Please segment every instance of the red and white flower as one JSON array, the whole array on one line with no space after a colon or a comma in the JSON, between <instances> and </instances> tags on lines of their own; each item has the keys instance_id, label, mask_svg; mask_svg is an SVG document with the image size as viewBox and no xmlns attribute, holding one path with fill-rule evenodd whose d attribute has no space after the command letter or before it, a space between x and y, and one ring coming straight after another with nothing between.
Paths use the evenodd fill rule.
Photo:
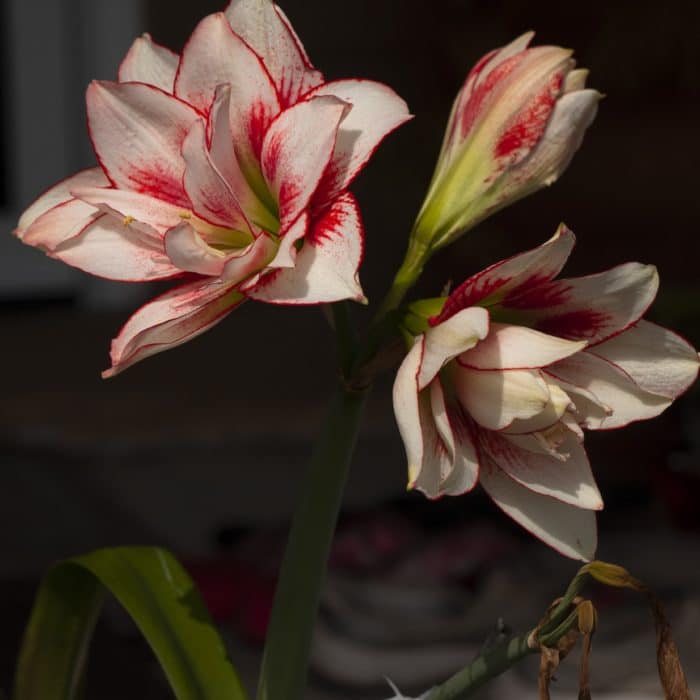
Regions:
<instances>
[{"instance_id":1,"label":"red and white flower","mask_svg":"<svg viewBox=\"0 0 700 700\"><path fill-rule=\"evenodd\" d=\"M698 374L698 354L687 342L673 332L641 319L657 293L658 277L655 267L631 262L596 275L555 280L572 250L575 236L563 226L554 237L540 247L498 263L468 279L448 297L439 315L429 320L431 328L419 336L398 371L394 387L394 409L409 461L409 484L432 498L468 492L479 482L497 505L528 530L568 557L592 559L596 546L595 513L603 504L583 446L583 429L612 429L658 415L692 384Z\"/></svg>"},{"instance_id":2,"label":"red and white flower","mask_svg":"<svg viewBox=\"0 0 700 700\"><path fill-rule=\"evenodd\" d=\"M385 135L410 118L405 103L390 88L369 80L326 81L312 65L284 13L269 0L232 0L225 12L207 16L197 26L180 56L154 43L147 34L136 40L119 68L119 82L94 81L87 90L88 125L99 165L65 180L40 197L22 216L16 233L25 243L42 248L51 256L98 276L125 281L147 281L187 276L188 281L139 309L112 343L110 376L150 355L182 343L211 327L248 298L279 304L318 304L346 299L365 300L357 276L363 248L363 230L356 201L347 189Z\"/></svg>"},{"instance_id":3,"label":"red and white flower","mask_svg":"<svg viewBox=\"0 0 700 700\"><path fill-rule=\"evenodd\" d=\"M423 245L435 249L442 247L497 210L555 181L568 165L595 116L601 95L597 91L584 88L588 70L576 69L571 51L555 46L528 47L534 33L528 32L507 45L484 56L470 72L453 106L442 148L428 194L417 219L414 235Z\"/></svg>"}]
</instances>

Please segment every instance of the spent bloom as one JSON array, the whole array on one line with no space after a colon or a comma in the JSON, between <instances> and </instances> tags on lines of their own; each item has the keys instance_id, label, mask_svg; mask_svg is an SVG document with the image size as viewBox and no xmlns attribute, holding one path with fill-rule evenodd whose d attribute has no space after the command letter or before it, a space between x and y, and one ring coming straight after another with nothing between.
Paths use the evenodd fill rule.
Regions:
<instances>
[{"instance_id":1,"label":"spent bloom","mask_svg":"<svg viewBox=\"0 0 700 700\"><path fill-rule=\"evenodd\" d=\"M417 242L433 249L442 247L497 210L555 181L568 165L595 116L600 95L597 91L584 88L588 70L576 69L571 50L553 46L528 47L534 33L528 32L507 45L484 56L470 72L454 103L436 168L429 190L415 225L414 236Z\"/></svg>"},{"instance_id":2,"label":"spent bloom","mask_svg":"<svg viewBox=\"0 0 700 700\"><path fill-rule=\"evenodd\" d=\"M562 226L552 239L537 248L498 263L468 279L450 295L426 332L418 337L398 371L394 387L394 410L407 453L410 484L432 498L468 492L479 482L495 503L506 513L539 538L569 557L592 559L596 546L595 513L603 504L583 446L583 430L613 429L658 415L692 384L698 374L698 354L687 342L673 332L641 319L657 293L658 277L655 267L630 262L595 275L555 280L572 250L575 236Z\"/></svg>"},{"instance_id":3,"label":"spent bloom","mask_svg":"<svg viewBox=\"0 0 700 700\"><path fill-rule=\"evenodd\" d=\"M89 132L99 164L56 185L31 205L21 218L16 233L20 239L69 264L96 275L115 280L142 281L182 278L184 283L138 309L112 343L110 376L154 353L176 346L208 329L248 298L278 304L316 304L346 299L365 300L357 276L363 248L363 230L356 201L347 189L384 137L410 117L405 104L390 88L372 81L352 79L327 82L311 63L284 13L269 0L232 0L225 12L209 15L198 24L180 56L154 43L147 34L137 39L121 64L117 82L95 81L86 94Z\"/></svg>"}]
</instances>

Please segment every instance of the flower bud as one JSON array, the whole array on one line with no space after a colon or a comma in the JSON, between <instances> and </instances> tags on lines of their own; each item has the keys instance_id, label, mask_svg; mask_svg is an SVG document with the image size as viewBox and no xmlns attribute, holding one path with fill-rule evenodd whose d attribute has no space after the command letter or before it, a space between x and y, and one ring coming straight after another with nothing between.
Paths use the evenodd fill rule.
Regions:
<instances>
[{"instance_id":1,"label":"flower bud","mask_svg":"<svg viewBox=\"0 0 700 700\"><path fill-rule=\"evenodd\" d=\"M595 117L600 93L584 87L588 71L576 68L570 50L552 46L527 47L534 33L528 32L502 48L484 56L471 71L453 106L442 148L428 194L417 219L413 235L417 243L434 251L453 241L458 236L497 210L555 181L567 166L582 141L584 133Z\"/></svg>"}]
</instances>

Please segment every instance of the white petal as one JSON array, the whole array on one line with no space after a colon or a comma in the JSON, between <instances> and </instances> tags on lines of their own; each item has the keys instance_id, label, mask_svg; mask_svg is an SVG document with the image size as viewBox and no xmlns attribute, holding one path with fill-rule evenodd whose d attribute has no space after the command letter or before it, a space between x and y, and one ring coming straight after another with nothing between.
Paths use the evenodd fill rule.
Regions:
<instances>
[{"instance_id":1,"label":"white petal","mask_svg":"<svg viewBox=\"0 0 700 700\"><path fill-rule=\"evenodd\" d=\"M479 460L477 450L473 440L470 428L460 406L449 405L448 413L455 446L455 453L451 472L443 481L440 486L440 494L453 495L461 495L473 489L478 481L479 473Z\"/></svg>"},{"instance_id":2,"label":"white petal","mask_svg":"<svg viewBox=\"0 0 700 700\"><path fill-rule=\"evenodd\" d=\"M612 410L612 414L604 418L600 423L588 422L585 427L607 429L622 427L629 423L654 417L662 412L672 403L672 399L656 395L643 390L626 374L618 367L603 359L592 354L586 350L547 368L546 372L554 377L591 392L599 402Z\"/></svg>"},{"instance_id":3,"label":"white petal","mask_svg":"<svg viewBox=\"0 0 700 700\"><path fill-rule=\"evenodd\" d=\"M568 93L585 89L585 84L589 74L588 69L577 69L571 71L566 77L564 85L564 92Z\"/></svg>"},{"instance_id":4,"label":"white petal","mask_svg":"<svg viewBox=\"0 0 700 700\"><path fill-rule=\"evenodd\" d=\"M437 320L443 321L461 310L479 304L488 305L497 303L537 283L547 282L557 276L567 260L575 243L574 234L562 224L551 239L538 247L494 264L483 271L469 278L452 292Z\"/></svg>"},{"instance_id":5,"label":"white petal","mask_svg":"<svg viewBox=\"0 0 700 700\"><path fill-rule=\"evenodd\" d=\"M89 132L99 161L108 176L118 188L145 193L189 209L189 201L183 189L184 162L181 155L182 144L191 126L201 117L192 107L154 87L139 83L113 83L105 81L91 83L86 94Z\"/></svg>"},{"instance_id":6,"label":"white petal","mask_svg":"<svg viewBox=\"0 0 700 700\"><path fill-rule=\"evenodd\" d=\"M211 247L201 238L188 222L183 222L166 233L164 240L166 252L173 265L182 270L205 275L221 275L225 262L225 254Z\"/></svg>"},{"instance_id":7,"label":"white petal","mask_svg":"<svg viewBox=\"0 0 700 700\"><path fill-rule=\"evenodd\" d=\"M351 105L351 109L339 128L333 155L315 198L315 204L320 208L348 187L370 158L382 140L390 133L411 118L406 103L390 88L380 83L366 80L341 80L323 84L311 91L307 97L322 95L332 95Z\"/></svg>"},{"instance_id":8,"label":"white petal","mask_svg":"<svg viewBox=\"0 0 700 700\"><path fill-rule=\"evenodd\" d=\"M105 378L114 376L135 363L149 356L177 346L204 332L220 321L244 301L244 297L229 285L208 278L186 284L169 291L140 308L127 322L118 335L112 342L111 353L112 367L102 373Z\"/></svg>"},{"instance_id":9,"label":"white petal","mask_svg":"<svg viewBox=\"0 0 700 700\"><path fill-rule=\"evenodd\" d=\"M560 378L555 378L544 370L548 383L554 380L573 402L575 409L573 412L573 416L578 423L589 429L599 429L606 418L612 415L612 409L603 403L599 398L589 391L580 387L564 381ZM567 413L562 417L563 421L567 419Z\"/></svg>"},{"instance_id":10,"label":"white petal","mask_svg":"<svg viewBox=\"0 0 700 700\"><path fill-rule=\"evenodd\" d=\"M161 233L180 224L186 218L190 218L190 210L156 198L151 195L111 188L81 187L73 189L73 193L77 199L103 211L127 219L131 219L146 224Z\"/></svg>"},{"instance_id":11,"label":"white petal","mask_svg":"<svg viewBox=\"0 0 700 700\"><path fill-rule=\"evenodd\" d=\"M678 335L669 330L641 319L639 322L624 332L590 349L591 353L605 359L619 367L634 380L641 389L673 400L686 391L696 379L699 365L698 354L690 344Z\"/></svg>"},{"instance_id":12,"label":"white petal","mask_svg":"<svg viewBox=\"0 0 700 700\"><path fill-rule=\"evenodd\" d=\"M455 450L455 443L453 431L450 422L447 406L445 402L445 396L439 376L437 376L426 388L430 401L430 406L433 420L438 433L441 439L448 451L452 461L454 460ZM442 475L443 479L447 475Z\"/></svg>"},{"instance_id":13,"label":"white petal","mask_svg":"<svg viewBox=\"0 0 700 700\"><path fill-rule=\"evenodd\" d=\"M597 542L596 516L594 511L576 508L550 497L537 494L519 484L509 477L490 460L484 460L480 475L481 484L499 508L530 532L566 557L588 561L594 558Z\"/></svg>"},{"instance_id":14,"label":"white petal","mask_svg":"<svg viewBox=\"0 0 700 700\"><path fill-rule=\"evenodd\" d=\"M546 383L537 371L521 370L487 371L473 370L457 366L452 376L456 393L461 404L470 416L480 425L491 430L500 430L510 425L516 419L527 419L541 413L549 403L550 396Z\"/></svg>"},{"instance_id":15,"label":"white petal","mask_svg":"<svg viewBox=\"0 0 700 700\"><path fill-rule=\"evenodd\" d=\"M260 283L247 293L253 298L271 303L284 304L315 304L350 299L362 302L365 298L358 280L358 271L363 249L363 232L356 200L347 192L337 199L321 218L315 222L309 234L305 237L303 247L297 252L294 267L274 270L262 277Z\"/></svg>"},{"instance_id":16,"label":"white petal","mask_svg":"<svg viewBox=\"0 0 700 700\"><path fill-rule=\"evenodd\" d=\"M425 387L437 374L444 365L458 355L473 347L481 340L486 337L489 331L489 315L485 309L478 307L471 307L463 310L447 320L427 330L426 335L425 351L418 379L420 388Z\"/></svg>"},{"instance_id":17,"label":"white petal","mask_svg":"<svg viewBox=\"0 0 700 700\"><path fill-rule=\"evenodd\" d=\"M107 215L102 215L87 227L78 235L56 246L51 254L64 262L94 275L108 279L122 281L146 281L169 278L179 274L179 270L173 266L162 249L158 249L138 231L124 225L120 219Z\"/></svg>"},{"instance_id":18,"label":"white petal","mask_svg":"<svg viewBox=\"0 0 700 700\"><path fill-rule=\"evenodd\" d=\"M471 349L459 356L458 361L464 366L476 369L490 370L497 369L517 369L540 368L576 353L586 347L586 341L569 341L524 327L497 323L491 323L488 336Z\"/></svg>"},{"instance_id":19,"label":"white petal","mask_svg":"<svg viewBox=\"0 0 700 700\"><path fill-rule=\"evenodd\" d=\"M180 56L170 50L154 42L149 34L145 33L134 41L119 68L118 77L119 82L139 82L149 84L169 93L173 92L174 82Z\"/></svg>"},{"instance_id":20,"label":"white petal","mask_svg":"<svg viewBox=\"0 0 700 700\"><path fill-rule=\"evenodd\" d=\"M239 284L249 278L254 276L270 263L276 252L277 244L269 235L263 233L248 247L228 259L222 274L222 279L229 283Z\"/></svg>"},{"instance_id":21,"label":"white petal","mask_svg":"<svg viewBox=\"0 0 700 700\"><path fill-rule=\"evenodd\" d=\"M423 441L423 452L420 467L415 476L409 483L408 489L418 489L428 497L434 499L443 496L442 486L443 480L453 471L453 457L450 453L437 430L432 418L432 414L429 397L426 391L419 395L419 404L420 418Z\"/></svg>"},{"instance_id":22,"label":"white petal","mask_svg":"<svg viewBox=\"0 0 700 700\"><path fill-rule=\"evenodd\" d=\"M72 199L53 207L38 217L27 228L16 231L21 241L29 245L36 246L48 252L53 250L62 243L70 240L84 231L87 226L103 214L92 206L76 199Z\"/></svg>"},{"instance_id":23,"label":"white petal","mask_svg":"<svg viewBox=\"0 0 700 700\"><path fill-rule=\"evenodd\" d=\"M348 104L330 96L323 96L300 102L281 113L274 121L265 135L262 150L262 172L279 208L279 217L283 227L293 222L309 203L332 156L339 124L349 109Z\"/></svg>"},{"instance_id":24,"label":"white petal","mask_svg":"<svg viewBox=\"0 0 700 700\"><path fill-rule=\"evenodd\" d=\"M398 369L393 388L393 404L395 416L407 455L409 478L409 484L414 483L420 471L423 460L424 445L423 426L421 421L417 377L423 352L424 336L419 336Z\"/></svg>"},{"instance_id":25,"label":"white petal","mask_svg":"<svg viewBox=\"0 0 700 700\"><path fill-rule=\"evenodd\" d=\"M482 444L495 464L509 476L523 486L537 493L583 509L600 510L603 506L602 498L595 482L585 450L573 433L563 429L560 437L561 443L558 447L559 454L566 456L565 462L547 454L531 452L518 446L507 437L495 433L485 434Z\"/></svg>"},{"instance_id":26,"label":"white petal","mask_svg":"<svg viewBox=\"0 0 700 700\"><path fill-rule=\"evenodd\" d=\"M530 418L522 419L516 419L504 429L504 433L516 435L545 430L557 424L562 418L566 412L573 409L574 405L568 394L553 381L549 381L547 377L543 375L549 394L549 401L540 413Z\"/></svg>"},{"instance_id":27,"label":"white petal","mask_svg":"<svg viewBox=\"0 0 700 700\"><path fill-rule=\"evenodd\" d=\"M87 186L92 187L108 187L110 183L100 167L96 167L81 171L65 179L52 187L39 197L24 211L19 220L17 228L14 232L20 239L24 239L26 231L33 222L54 207L73 199L71 192L74 188Z\"/></svg>"},{"instance_id":28,"label":"white petal","mask_svg":"<svg viewBox=\"0 0 700 700\"><path fill-rule=\"evenodd\" d=\"M308 231L309 218L301 215L288 231L282 233L277 252L274 258L270 263L270 268L292 268L296 265L296 261L298 253L297 245L299 241L305 237Z\"/></svg>"}]
</instances>

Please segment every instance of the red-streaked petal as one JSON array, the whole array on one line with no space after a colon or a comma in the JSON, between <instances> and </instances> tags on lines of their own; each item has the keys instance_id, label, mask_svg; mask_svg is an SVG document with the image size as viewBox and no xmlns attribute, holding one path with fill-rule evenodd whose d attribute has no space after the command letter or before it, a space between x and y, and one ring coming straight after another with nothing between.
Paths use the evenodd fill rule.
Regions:
<instances>
[{"instance_id":1,"label":"red-streaked petal","mask_svg":"<svg viewBox=\"0 0 700 700\"><path fill-rule=\"evenodd\" d=\"M174 82L179 60L179 56L172 51L154 42L150 34L146 33L134 41L119 68L118 75L119 82L138 82L153 85L168 93L172 93L174 88Z\"/></svg>"},{"instance_id":2,"label":"red-streaked petal","mask_svg":"<svg viewBox=\"0 0 700 700\"><path fill-rule=\"evenodd\" d=\"M390 88L380 83L367 80L340 80L321 85L309 93L308 97L322 95L333 95L353 106L340 126L332 159L327 168L314 199L315 205L320 208L332 200L341 192L347 188L366 164L382 140L390 133L411 118L406 103Z\"/></svg>"},{"instance_id":3,"label":"red-streaked petal","mask_svg":"<svg viewBox=\"0 0 700 700\"><path fill-rule=\"evenodd\" d=\"M40 217L53 208L68 201L73 199L72 190L77 187L108 187L110 183L100 167L96 167L81 171L65 179L53 186L36 199L22 214L14 233L19 239L24 239L28 228Z\"/></svg>"},{"instance_id":4,"label":"red-streaked petal","mask_svg":"<svg viewBox=\"0 0 700 700\"><path fill-rule=\"evenodd\" d=\"M201 238L190 224L182 221L180 224L167 232L164 239L165 250L172 264L181 270L204 275L220 275L226 262L226 257L224 253L211 247Z\"/></svg>"},{"instance_id":5,"label":"red-streaked petal","mask_svg":"<svg viewBox=\"0 0 700 700\"><path fill-rule=\"evenodd\" d=\"M569 341L524 327L497 323L492 322L487 336L473 348L460 355L458 361L461 365L474 369L488 370L511 369L530 369L543 367L576 353L586 347L586 341Z\"/></svg>"},{"instance_id":6,"label":"red-streaked petal","mask_svg":"<svg viewBox=\"0 0 700 700\"><path fill-rule=\"evenodd\" d=\"M461 154L463 143L479 139L481 148L487 149L493 160L493 173L497 174L525 158L542 136L562 87L565 76L572 67L571 52L556 46L539 46L509 53L508 57L496 61L488 71L482 71L475 80L468 84L458 98L450 128L451 140L445 146L445 159L440 165L442 170Z\"/></svg>"},{"instance_id":7,"label":"red-streaked petal","mask_svg":"<svg viewBox=\"0 0 700 700\"><path fill-rule=\"evenodd\" d=\"M582 142L586 131L595 118L601 94L595 90L589 89L565 94L557 102L544 132L527 159L518 164L508 175L498 193L499 200L511 202L527 195L543 186L553 184L566 169Z\"/></svg>"},{"instance_id":8,"label":"red-streaked petal","mask_svg":"<svg viewBox=\"0 0 700 700\"><path fill-rule=\"evenodd\" d=\"M275 84L284 107L294 103L306 92L322 82L322 75L311 66L307 56L287 19L270 0L232 0L224 12L236 34L243 38L262 59Z\"/></svg>"},{"instance_id":9,"label":"red-streaked petal","mask_svg":"<svg viewBox=\"0 0 700 700\"><path fill-rule=\"evenodd\" d=\"M191 207L182 184L185 165L181 153L182 144L191 126L201 117L192 107L154 87L139 83L115 83L105 82L91 82L86 94L89 130L98 159L109 178L118 188L144 193L186 208Z\"/></svg>"},{"instance_id":10,"label":"red-streaked petal","mask_svg":"<svg viewBox=\"0 0 700 700\"><path fill-rule=\"evenodd\" d=\"M212 162L207 149L205 124L201 121L195 121L183 143L182 155L185 162L184 187L196 213L208 221L220 226L250 233L250 224L233 193Z\"/></svg>"},{"instance_id":11,"label":"red-streaked petal","mask_svg":"<svg viewBox=\"0 0 700 700\"><path fill-rule=\"evenodd\" d=\"M672 403L672 399L647 392L640 388L629 375L617 366L587 351L583 351L549 367L545 371L556 379L560 379L588 391L596 397L600 403L612 409L612 414L600 420L584 421L585 428L593 429L608 429L622 427L636 421L651 418L660 414Z\"/></svg>"},{"instance_id":12,"label":"red-streaked petal","mask_svg":"<svg viewBox=\"0 0 700 700\"><path fill-rule=\"evenodd\" d=\"M220 321L244 301L244 297L230 285L226 285L217 280L207 279L186 284L169 291L140 308L127 322L118 335L112 342L111 353L112 367L102 373L105 378L114 376L135 363L159 352L178 346L204 332Z\"/></svg>"},{"instance_id":13,"label":"red-streaked petal","mask_svg":"<svg viewBox=\"0 0 700 700\"><path fill-rule=\"evenodd\" d=\"M363 302L365 298L358 279L358 272L363 250L363 231L357 204L353 196L347 193L335 201L319 220L315 221L304 241L303 247L297 253L294 267L275 270L263 276L258 284L247 293L253 298L271 303L286 304L309 304L326 303L347 299Z\"/></svg>"},{"instance_id":14,"label":"red-streaked petal","mask_svg":"<svg viewBox=\"0 0 700 700\"><path fill-rule=\"evenodd\" d=\"M497 66L513 56L525 50L534 36L534 32L526 32L504 47L491 52L482 58L469 73L463 87L460 91L452 108L445 135L440 155L438 161L447 163L464 140L465 135L461 128L462 117L476 87L482 83L486 78Z\"/></svg>"},{"instance_id":15,"label":"red-streaked petal","mask_svg":"<svg viewBox=\"0 0 700 700\"><path fill-rule=\"evenodd\" d=\"M600 510L604 505L584 449L572 432L564 431L562 435L562 441L558 448L559 453L566 456L566 460L562 461L551 456L522 449L506 438L496 433L481 431L481 444L493 462L511 478L526 488L541 495L551 497L578 508L593 510Z\"/></svg>"},{"instance_id":16,"label":"red-streaked petal","mask_svg":"<svg viewBox=\"0 0 700 700\"><path fill-rule=\"evenodd\" d=\"M597 535L595 511L577 508L550 497L537 494L521 485L507 475L490 459L485 458L481 463L480 481L483 487L499 508L531 533L565 556L586 561L593 559L597 544Z\"/></svg>"},{"instance_id":17,"label":"red-streaked petal","mask_svg":"<svg viewBox=\"0 0 700 700\"><path fill-rule=\"evenodd\" d=\"M639 320L653 302L658 289L658 274L654 266L635 263L627 263L602 273L576 278L555 280L531 289L524 289L516 296L510 297L502 304L512 310L523 311L527 314L528 324L546 333L573 340L587 340L590 346L601 342L626 329Z\"/></svg>"},{"instance_id":18,"label":"red-streaked petal","mask_svg":"<svg viewBox=\"0 0 700 700\"><path fill-rule=\"evenodd\" d=\"M279 222L270 207L266 207L251 186L241 168L235 149L235 140L231 128L230 114L231 110L231 89L229 85L224 85L217 88L210 116L211 130L211 143L209 151L212 163L233 193L249 221L260 227L275 233L279 227ZM270 198L269 192L266 198Z\"/></svg>"},{"instance_id":19,"label":"red-streaked petal","mask_svg":"<svg viewBox=\"0 0 700 700\"><path fill-rule=\"evenodd\" d=\"M487 336L490 324L488 312L484 309L479 307L472 307L461 311L446 321L428 330L425 335L426 339L424 355L418 377L418 385L421 390L437 375L441 368L451 360L472 347Z\"/></svg>"},{"instance_id":20,"label":"red-streaked petal","mask_svg":"<svg viewBox=\"0 0 700 700\"><path fill-rule=\"evenodd\" d=\"M432 320L433 324L440 323L461 310L478 304L487 305L496 303L521 289L526 289L550 280L558 275L570 254L575 242L574 234L562 224L553 237L541 246L499 262L471 277L453 291L439 316Z\"/></svg>"},{"instance_id":21,"label":"red-streaked petal","mask_svg":"<svg viewBox=\"0 0 700 700\"><path fill-rule=\"evenodd\" d=\"M674 399L685 392L697 378L699 363L697 351L685 340L670 330L641 319L639 322L624 332L590 349L590 353L602 358L622 369L641 389L670 399Z\"/></svg>"},{"instance_id":22,"label":"red-streaked petal","mask_svg":"<svg viewBox=\"0 0 700 700\"><path fill-rule=\"evenodd\" d=\"M279 216L283 228L294 220L306 208L320 181L333 153L339 124L350 108L348 104L332 96L322 96L298 103L281 113L274 121L265 135L262 151L262 173L279 207Z\"/></svg>"},{"instance_id":23,"label":"red-streaked petal","mask_svg":"<svg viewBox=\"0 0 700 700\"><path fill-rule=\"evenodd\" d=\"M229 85L233 98L230 102L231 131L239 163L245 173L251 171L260 178L259 160L263 137L271 121L281 110L274 85L261 60L241 38L233 32L223 12L208 16L202 20L185 46L176 81L175 90L177 95L204 112L208 112L212 105L218 85Z\"/></svg>"},{"instance_id":24,"label":"red-streaked petal","mask_svg":"<svg viewBox=\"0 0 700 700\"><path fill-rule=\"evenodd\" d=\"M91 274L111 280L137 282L164 279L178 275L180 271L172 265L162 249L154 246L152 241L140 231L130 226L125 226L119 218L103 214L93 222L85 227L81 233L56 246L51 253L53 257Z\"/></svg>"},{"instance_id":25,"label":"red-streaked petal","mask_svg":"<svg viewBox=\"0 0 700 700\"><path fill-rule=\"evenodd\" d=\"M460 403L467 413L480 425L490 430L501 430L513 423L517 419L528 419L541 413L549 403L550 397L546 383L537 371L521 370L487 371L473 370L456 365L452 376L455 390Z\"/></svg>"}]
</instances>

